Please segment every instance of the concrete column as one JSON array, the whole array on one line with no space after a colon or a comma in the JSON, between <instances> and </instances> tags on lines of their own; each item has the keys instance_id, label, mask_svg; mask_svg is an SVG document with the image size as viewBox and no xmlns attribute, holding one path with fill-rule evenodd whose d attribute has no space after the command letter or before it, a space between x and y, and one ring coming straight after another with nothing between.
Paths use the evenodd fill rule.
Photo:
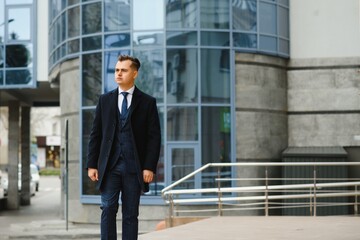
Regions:
<instances>
[{"instance_id":1,"label":"concrete column","mask_svg":"<svg viewBox=\"0 0 360 240\"><path fill-rule=\"evenodd\" d=\"M288 131L287 122L287 75L286 69L287 63L284 59L256 54L237 53L236 56L236 120L236 152L237 162L281 162L281 152L287 148ZM243 167L237 169L237 176L241 178L265 178L266 174L264 167ZM249 186L264 185L265 181L243 181L237 182L238 186ZM268 177L279 177L281 168L272 167L267 169ZM264 215L264 211L249 210L249 212L241 212L241 214L254 215Z\"/></svg>"},{"instance_id":2,"label":"concrete column","mask_svg":"<svg viewBox=\"0 0 360 240\"><path fill-rule=\"evenodd\" d=\"M31 180L30 167L30 107L22 107L21 110L21 166L22 164L21 171L21 198L21 205L30 205L31 201L30 180Z\"/></svg>"},{"instance_id":3,"label":"concrete column","mask_svg":"<svg viewBox=\"0 0 360 240\"><path fill-rule=\"evenodd\" d=\"M9 101L9 136L8 155L9 159L8 160L8 178L9 182L8 189L7 208L13 210L19 209L19 205L18 182L18 174L19 152L19 134L20 130L19 123L19 101Z\"/></svg>"}]
</instances>

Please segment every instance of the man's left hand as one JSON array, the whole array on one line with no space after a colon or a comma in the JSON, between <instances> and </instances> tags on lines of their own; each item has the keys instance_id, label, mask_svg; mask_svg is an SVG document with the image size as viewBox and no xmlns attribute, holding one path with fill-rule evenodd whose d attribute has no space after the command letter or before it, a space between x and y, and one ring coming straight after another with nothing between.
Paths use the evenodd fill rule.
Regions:
<instances>
[{"instance_id":1,"label":"man's left hand","mask_svg":"<svg viewBox=\"0 0 360 240\"><path fill-rule=\"evenodd\" d=\"M154 173L152 171L148 170L143 170L143 179L145 183L149 183L153 181L154 175Z\"/></svg>"}]
</instances>

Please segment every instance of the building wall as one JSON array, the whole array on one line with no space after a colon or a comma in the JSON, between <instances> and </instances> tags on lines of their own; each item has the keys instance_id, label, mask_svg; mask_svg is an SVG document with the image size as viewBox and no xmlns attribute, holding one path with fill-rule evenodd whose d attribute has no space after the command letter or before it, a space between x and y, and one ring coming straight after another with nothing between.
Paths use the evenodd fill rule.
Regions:
<instances>
[{"instance_id":1,"label":"building wall","mask_svg":"<svg viewBox=\"0 0 360 240\"><path fill-rule=\"evenodd\" d=\"M292 59L305 58L303 59L317 58L327 58L350 57L355 57L360 56L360 18L359 14L360 10L360 0L348 0L344 1L334 0L292 0L290 3L290 55Z\"/></svg>"},{"instance_id":2,"label":"building wall","mask_svg":"<svg viewBox=\"0 0 360 240\"><path fill-rule=\"evenodd\" d=\"M291 1L290 10L291 59L289 63L288 78L289 146L359 146L360 142L357 139L360 134L360 73L359 69L360 63L360 0L341 1L333 0L305 0L303 1Z\"/></svg>"}]
</instances>

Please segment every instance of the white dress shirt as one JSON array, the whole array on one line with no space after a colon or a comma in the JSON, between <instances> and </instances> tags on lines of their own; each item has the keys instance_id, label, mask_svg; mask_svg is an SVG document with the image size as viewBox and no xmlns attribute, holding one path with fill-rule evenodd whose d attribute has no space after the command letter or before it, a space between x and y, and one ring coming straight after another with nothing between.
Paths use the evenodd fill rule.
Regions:
<instances>
[{"instance_id":1,"label":"white dress shirt","mask_svg":"<svg viewBox=\"0 0 360 240\"><path fill-rule=\"evenodd\" d=\"M134 85L133 87L126 91L123 91L119 86L118 91L118 107L121 114L121 108L124 97L121 93L122 92L128 92L127 98L127 102L128 104L127 108L129 108L131 105L133 94L135 87Z\"/></svg>"}]
</instances>

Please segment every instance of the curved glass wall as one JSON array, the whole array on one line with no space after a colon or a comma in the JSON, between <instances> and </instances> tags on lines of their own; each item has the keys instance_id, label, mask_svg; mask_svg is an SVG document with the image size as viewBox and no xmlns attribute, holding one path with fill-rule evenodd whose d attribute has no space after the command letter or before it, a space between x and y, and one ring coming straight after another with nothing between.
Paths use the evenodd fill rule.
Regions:
<instances>
[{"instance_id":1,"label":"curved glass wall","mask_svg":"<svg viewBox=\"0 0 360 240\"><path fill-rule=\"evenodd\" d=\"M79 57L81 61L80 73L82 84L81 126L82 130L82 164L85 164L88 138L94 111L99 95L117 87L114 81L114 68L119 54L131 54L139 58L142 64L136 84L140 88L157 99L162 131L162 148L156 183L152 187L147 199L159 194L161 188L177 180L175 176L181 176L209 162L231 162L234 158L235 152L232 134L234 107L234 59L233 52L250 52L266 54L288 58L289 54L289 0L113 0L91 1L69 0L65 1L51 0L50 5L50 70L61 62L73 57ZM191 179L187 186L208 187L212 184L208 179L216 173L208 172L197 178ZM83 172L82 192L84 202L87 195L97 195L93 185ZM223 169L224 174L231 174L229 169Z\"/></svg>"},{"instance_id":2,"label":"curved glass wall","mask_svg":"<svg viewBox=\"0 0 360 240\"><path fill-rule=\"evenodd\" d=\"M36 80L34 68L35 54L35 39L34 28L35 22L34 20L36 5L32 0L20 0L16 1L4 0L0 0L0 88L27 88L36 86Z\"/></svg>"}]
</instances>

